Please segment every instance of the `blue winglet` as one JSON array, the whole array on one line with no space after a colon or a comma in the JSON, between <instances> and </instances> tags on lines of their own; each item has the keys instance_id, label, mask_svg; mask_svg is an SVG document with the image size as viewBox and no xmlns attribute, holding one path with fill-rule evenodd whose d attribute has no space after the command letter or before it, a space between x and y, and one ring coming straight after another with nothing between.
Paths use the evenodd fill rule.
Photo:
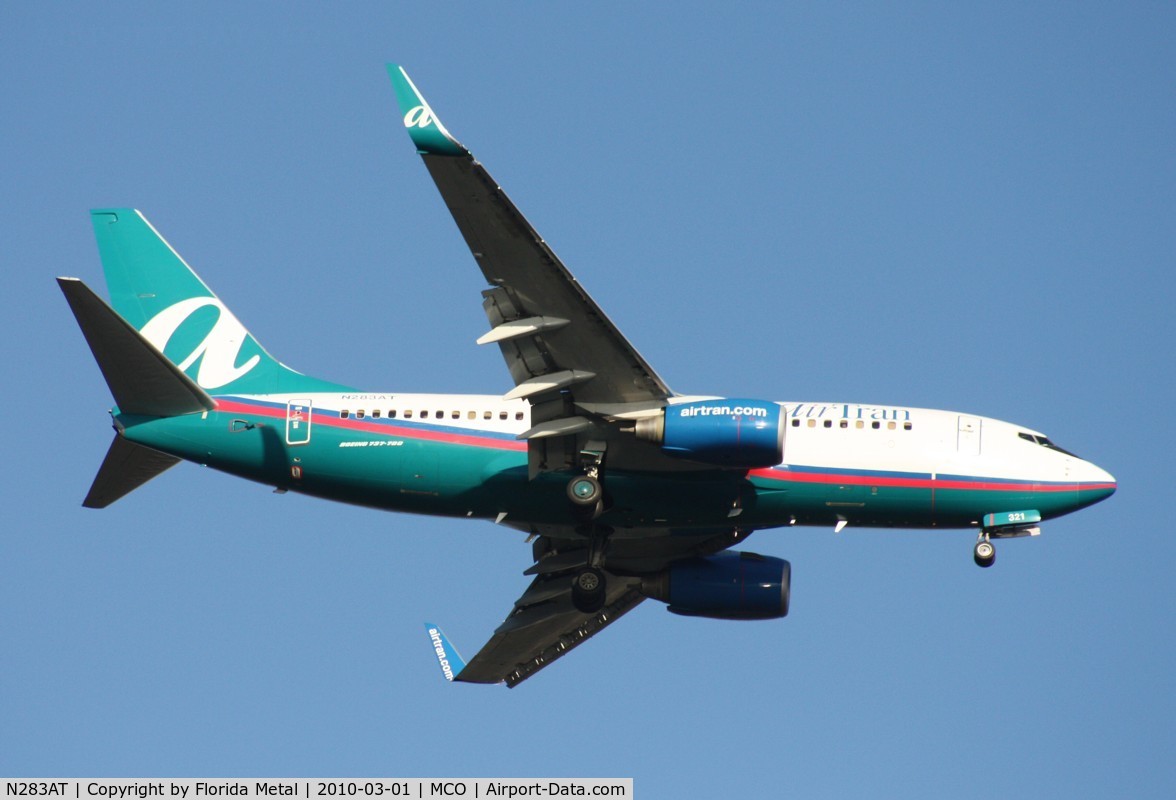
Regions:
<instances>
[{"instance_id":1,"label":"blue winglet","mask_svg":"<svg viewBox=\"0 0 1176 800\"><path fill-rule=\"evenodd\" d=\"M393 84L397 102L405 125L420 154L450 156L464 156L468 154L465 148L447 131L401 66L388 64L387 69Z\"/></svg>"},{"instance_id":2,"label":"blue winglet","mask_svg":"<svg viewBox=\"0 0 1176 800\"><path fill-rule=\"evenodd\" d=\"M440 628L430 623L424 623L436 656L443 674L447 681L454 681L466 666L465 662Z\"/></svg>"}]
</instances>

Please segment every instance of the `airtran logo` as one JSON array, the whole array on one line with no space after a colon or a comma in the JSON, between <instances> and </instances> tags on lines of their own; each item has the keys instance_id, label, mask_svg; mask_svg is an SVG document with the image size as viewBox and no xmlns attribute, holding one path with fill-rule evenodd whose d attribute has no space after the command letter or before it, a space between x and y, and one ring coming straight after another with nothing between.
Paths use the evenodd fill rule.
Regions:
<instances>
[{"instance_id":1,"label":"airtran logo","mask_svg":"<svg viewBox=\"0 0 1176 800\"><path fill-rule=\"evenodd\" d=\"M416 127L423 129L433 122L433 116L431 110L423 105L418 105L407 112L404 118L404 123L406 128Z\"/></svg>"},{"instance_id":2,"label":"airtran logo","mask_svg":"<svg viewBox=\"0 0 1176 800\"><path fill-rule=\"evenodd\" d=\"M441 639L439 631L435 628L430 628L428 632L432 641L438 659L445 678L449 681L454 681L454 674L452 668L446 655L445 649Z\"/></svg>"},{"instance_id":3,"label":"airtran logo","mask_svg":"<svg viewBox=\"0 0 1176 800\"><path fill-rule=\"evenodd\" d=\"M691 406L680 409L679 416L684 417L707 416L735 416L768 418L768 410L765 408L749 406Z\"/></svg>"},{"instance_id":4,"label":"airtran logo","mask_svg":"<svg viewBox=\"0 0 1176 800\"><path fill-rule=\"evenodd\" d=\"M220 314L205 336L177 366L185 372L199 360L200 364L195 380L203 389L212 390L226 385L249 373L260 361L260 356L255 355L239 366L235 365L248 333L242 324L216 297L194 297L177 302L157 314L142 327L141 334L162 353L178 329L195 312L207 306L215 307Z\"/></svg>"}]
</instances>

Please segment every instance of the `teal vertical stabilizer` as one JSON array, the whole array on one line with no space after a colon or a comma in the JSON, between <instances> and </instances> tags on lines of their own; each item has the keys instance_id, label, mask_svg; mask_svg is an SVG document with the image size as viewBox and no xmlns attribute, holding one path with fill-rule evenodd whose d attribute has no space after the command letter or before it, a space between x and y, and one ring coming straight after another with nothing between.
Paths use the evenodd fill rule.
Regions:
<instances>
[{"instance_id":1,"label":"teal vertical stabilizer","mask_svg":"<svg viewBox=\"0 0 1176 800\"><path fill-rule=\"evenodd\" d=\"M144 217L135 209L103 209L90 212L113 309L202 389L211 394L256 394L346 390L350 388L302 375L274 359Z\"/></svg>"}]
</instances>

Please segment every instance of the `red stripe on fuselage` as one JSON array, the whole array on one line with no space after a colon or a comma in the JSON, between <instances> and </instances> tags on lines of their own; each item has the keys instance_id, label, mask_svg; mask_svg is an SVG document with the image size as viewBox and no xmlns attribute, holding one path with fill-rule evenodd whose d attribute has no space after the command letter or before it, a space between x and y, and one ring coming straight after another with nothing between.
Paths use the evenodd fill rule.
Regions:
<instances>
[{"instance_id":1,"label":"red stripe on fuselage","mask_svg":"<svg viewBox=\"0 0 1176 800\"><path fill-rule=\"evenodd\" d=\"M990 481L980 477L972 480L891 477L880 475L858 475L843 473L813 473L794 470L780 470L766 468L750 470L750 475L776 481L830 485L842 485L928 489L1046 492L1070 492L1079 490L1114 489L1115 484L1080 484L1076 482L1058 483L1048 483L1005 481Z\"/></svg>"}]
</instances>

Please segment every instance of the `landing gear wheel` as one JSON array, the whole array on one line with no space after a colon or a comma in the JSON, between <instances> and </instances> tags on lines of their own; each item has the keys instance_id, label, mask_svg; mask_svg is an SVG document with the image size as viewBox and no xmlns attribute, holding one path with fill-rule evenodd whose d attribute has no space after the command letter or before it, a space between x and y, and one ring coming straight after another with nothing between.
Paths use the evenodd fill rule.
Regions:
<instances>
[{"instance_id":1,"label":"landing gear wheel","mask_svg":"<svg viewBox=\"0 0 1176 800\"><path fill-rule=\"evenodd\" d=\"M979 567L986 568L991 567L995 560L995 548L991 542L987 540L981 540L976 543L974 550L974 561Z\"/></svg>"},{"instance_id":2,"label":"landing gear wheel","mask_svg":"<svg viewBox=\"0 0 1176 800\"><path fill-rule=\"evenodd\" d=\"M567 486L567 495L573 504L582 507L593 507L599 500L602 492L600 482L595 478L588 475L580 475L571 479Z\"/></svg>"},{"instance_id":3,"label":"landing gear wheel","mask_svg":"<svg viewBox=\"0 0 1176 800\"><path fill-rule=\"evenodd\" d=\"M586 567L576 572L572 582L572 601L576 609L584 613L592 613L599 610L604 604L606 592L606 578L601 570L591 567Z\"/></svg>"}]
</instances>

